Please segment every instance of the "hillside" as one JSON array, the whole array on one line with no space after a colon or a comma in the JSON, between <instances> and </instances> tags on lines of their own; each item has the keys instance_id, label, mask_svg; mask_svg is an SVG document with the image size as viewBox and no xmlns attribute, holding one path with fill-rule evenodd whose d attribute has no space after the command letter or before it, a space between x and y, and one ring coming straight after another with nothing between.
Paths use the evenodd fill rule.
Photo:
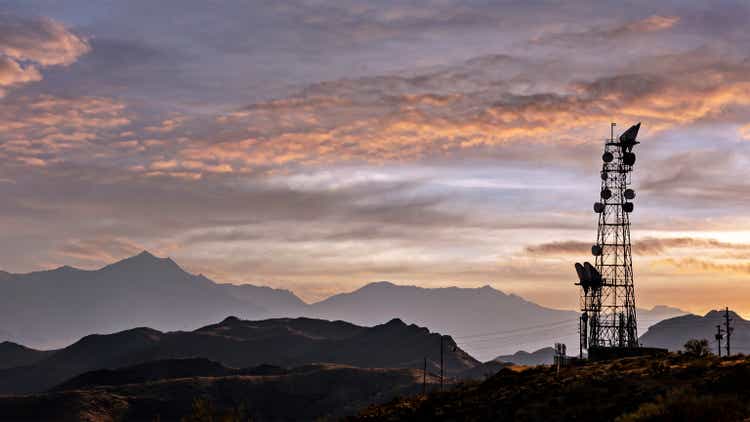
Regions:
<instances>
[{"instance_id":1,"label":"hillside","mask_svg":"<svg viewBox=\"0 0 750 422\"><path fill-rule=\"evenodd\" d=\"M55 351L42 351L33 349L11 342L7 341L0 343L0 370L14 367L30 365L50 356Z\"/></svg>"},{"instance_id":2,"label":"hillside","mask_svg":"<svg viewBox=\"0 0 750 422\"><path fill-rule=\"evenodd\" d=\"M23 421L56 421L60 420L96 422L109 420L128 421L178 421L191 414L198 398L202 409L218 415L225 414L241 415L252 420L315 420L319 418L352 415L368 404L385 402L396 396L416 394L422 389L422 372L414 369L368 369L329 364L308 366L273 375L194 376L115 385L86 386L82 388L23 396L0 396L0 414L4 420ZM426 381L432 386L438 381L430 375ZM222 369L214 365L213 370Z\"/></svg>"},{"instance_id":3,"label":"hillside","mask_svg":"<svg viewBox=\"0 0 750 422\"><path fill-rule=\"evenodd\" d=\"M147 328L138 328L108 335L91 335L31 365L0 371L0 394L34 392L43 391L75 376L91 370L111 369L159 360L196 357L206 358L232 368L242 368L266 365L293 367L316 363L332 363L368 368L423 368L424 358L428 359L430 370L434 372L439 361L441 335L415 325L407 325L398 319L373 327L362 327L340 321L334 322L304 318L249 321L231 317L217 323L192 331L162 332ZM445 366L448 374L456 374L479 365L478 361L456 346L451 337L444 337Z\"/></svg>"},{"instance_id":4,"label":"hillside","mask_svg":"<svg viewBox=\"0 0 750 422\"><path fill-rule=\"evenodd\" d=\"M693 315L686 315L664 320L650 327L639 339L644 346L666 348L673 351L680 350L688 339L706 339L712 345L711 349L716 351L716 344L714 338L716 331L716 326L724 324L724 311L713 310L703 316ZM750 321L745 320L737 314L730 311L730 315L734 329L731 340L733 353L750 353Z\"/></svg>"},{"instance_id":5,"label":"hillside","mask_svg":"<svg viewBox=\"0 0 750 422\"><path fill-rule=\"evenodd\" d=\"M750 415L750 386L746 381L750 375L750 359L742 356L721 360L717 358L693 359L685 356L672 355L661 358L631 358L564 368L557 376L553 368L541 366L518 371L506 368L485 382L469 384L448 392L400 399L387 404L367 409L349 421L497 421L502 420L575 421L710 421L743 420Z\"/></svg>"}]
</instances>

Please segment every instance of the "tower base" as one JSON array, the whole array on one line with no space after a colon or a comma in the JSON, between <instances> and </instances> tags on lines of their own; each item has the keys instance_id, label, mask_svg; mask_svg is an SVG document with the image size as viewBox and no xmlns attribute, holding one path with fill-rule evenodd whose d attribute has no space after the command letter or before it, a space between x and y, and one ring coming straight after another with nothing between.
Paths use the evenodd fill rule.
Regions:
<instances>
[{"instance_id":1,"label":"tower base","mask_svg":"<svg viewBox=\"0 0 750 422\"><path fill-rule=\"evenodd\" d=\"M643 347L592 347L588 349L588 359L591 361L598 361L629 357L652 356L662 356L668 353L667 349Z\"/></svg>"}]
</instances>

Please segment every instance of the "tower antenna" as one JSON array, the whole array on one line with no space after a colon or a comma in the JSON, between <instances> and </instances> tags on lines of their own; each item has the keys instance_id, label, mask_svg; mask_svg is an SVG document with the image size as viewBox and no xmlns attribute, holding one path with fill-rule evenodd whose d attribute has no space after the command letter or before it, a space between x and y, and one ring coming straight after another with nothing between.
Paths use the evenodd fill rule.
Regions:
<instances>
[{"instance_id":1,"label":"tower antenna","mask_svg":"<svg viewBox=\"0 0 750 422\"><path fill-rule=\"evenodd\" d=\"M600 199L594 205L594 211L598 216L597 240L591 249L594 260L594 266L587 262L576 264L580 287L581 318L579 324L581 350L586 349L590 355L600 349L610 348L631 349L638 348L637 323L634 290L629 217L634 208L635 191L630 188L632 172L636 157L632 151L640 128L640 123L631 127L615 139L614 133L615 123L611 123L611 137L605 141L602 159Z\"/></svg>"}]
</instances>

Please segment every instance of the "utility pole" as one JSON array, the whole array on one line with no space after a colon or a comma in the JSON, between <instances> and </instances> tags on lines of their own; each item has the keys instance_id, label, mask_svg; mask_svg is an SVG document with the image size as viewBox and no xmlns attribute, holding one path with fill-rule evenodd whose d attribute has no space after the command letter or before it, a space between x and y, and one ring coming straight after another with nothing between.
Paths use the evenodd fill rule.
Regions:
<instances>
[{"instance_id":1,"label":"utility pole","mask_svg":"<svg viewBox=\"0 0 750 422\"><path fill-rule=\"evenodd\" d=\"M425 395L426 393L426 384L427 364L427 359L428 358L424 357L423 380L423 385L422 394Z\"/></svg>"},{"instance_id":2,"label":"utility pole","mask_svg":"<svg viewBox=\"0 0 750 422\"><path fill-rule=\"evenodd\" d=\"M731 355L730 346L730 342L731 336L733 329L730 325L732 318L730 318L729 311L728 307L725 307L725 316L724 314L725 322L726 344L726 355L727 357Z\"/></svg>"},{"instance_id":3,"label":"utility pole","mask_svg":"<svg viewBox=\"0 0 750 422\"><path fill-rule=\"evenodd\" d=\"M440 335L440 390L442 393L444 386L444 358L443 335Z\"/></svg>"},{"instance_id":4,"label":"utility pole","mask_svg":"<svg viewBox=\"0 0 750 422\"><path fill-rule=\"evenodd\" d=\"M717 342L717 345L718 357L721 357L721 341L723 337L723 332L720 324L716 325L717 331L716 335L715 333L715 338Z\"/></svg>"}]
</instances>

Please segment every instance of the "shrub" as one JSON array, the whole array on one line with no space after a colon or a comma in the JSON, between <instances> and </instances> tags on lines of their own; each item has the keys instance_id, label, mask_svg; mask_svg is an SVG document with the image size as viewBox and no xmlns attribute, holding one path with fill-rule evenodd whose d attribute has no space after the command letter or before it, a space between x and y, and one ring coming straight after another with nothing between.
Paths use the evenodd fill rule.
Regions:
<instances>
[{"instance_id":1,"label":"shrub","mask_svg":"<svg viewBox=\"0 0 750 422\"><path fill-rule=\"evenodd\" d=\"M709 344L708 340L704 339L691 339L686 342L684 346L685 352L688 356L700 358L710 355L710 351Z\"/></svg>"}]
</instances>

